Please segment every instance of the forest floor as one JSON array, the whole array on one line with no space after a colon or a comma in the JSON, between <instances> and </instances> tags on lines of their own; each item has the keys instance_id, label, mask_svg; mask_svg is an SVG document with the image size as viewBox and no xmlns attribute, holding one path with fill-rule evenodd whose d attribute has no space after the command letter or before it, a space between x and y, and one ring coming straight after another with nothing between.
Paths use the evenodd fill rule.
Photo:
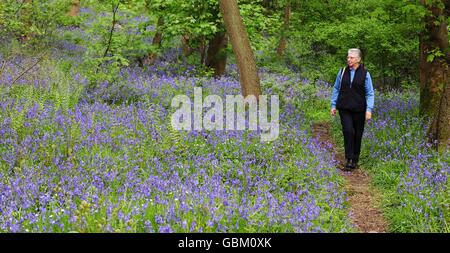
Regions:
<instances>
[{"instance_id":1,"label":"forest floor","mask_svg":"<svg viewBox=\"0 0 450 253\"><path fill-rule=\"evenodd\" d=\"M321 145L325 145L332 148L333 156L337 163L339 173L345 178L345 184L344 189L348 195L348 200L350 207L350 216L358 231L364 233L383 233L387 232L387 223L383 216L381 211L378 207L381 199L380 195L372 185L369 175L360 168L349 172L342 170L345 162L345 156L336 149L336 145L331 135L331 126L330 122L321 122L317 123L314 123L312 127L313 136L318 140Z\"/></svg>"}]
</instances>

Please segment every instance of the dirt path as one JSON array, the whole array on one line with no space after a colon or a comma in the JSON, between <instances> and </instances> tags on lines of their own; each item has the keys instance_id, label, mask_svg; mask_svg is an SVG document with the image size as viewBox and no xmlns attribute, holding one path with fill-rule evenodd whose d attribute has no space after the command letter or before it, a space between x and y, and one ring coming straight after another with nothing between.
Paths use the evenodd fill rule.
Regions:
<instances>
[{"instance_id":1,"label":"dirt path","mask_svg":"<svg viewBox=\"0 0 450 253\"><path fill-rule=\"evenodd\" d=\"M321 145L325 145L333 150L333 154L338 163L339 173L345 178L346 182L344 190L347 192L349 204L350 204L351 218L359 232L368 233L380 233L387 232L387 223L383 217L381 211L376 206L380 200L380 196L371 186L369 176L360 169L355 170L350 172L346 172L341 169L345 162L345 156L337 151L336 146L331 135L331 126L329 122L324 122L320 123L314 123L312 127L313 136L318 140Z\"/></svg>"}]
</instances>

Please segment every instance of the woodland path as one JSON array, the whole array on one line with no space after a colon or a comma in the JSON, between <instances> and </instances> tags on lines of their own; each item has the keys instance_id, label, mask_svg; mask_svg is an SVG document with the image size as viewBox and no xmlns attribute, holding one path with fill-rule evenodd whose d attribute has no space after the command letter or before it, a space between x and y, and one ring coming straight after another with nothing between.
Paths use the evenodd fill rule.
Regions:
<instances>
[{"instance_id":1,"label":"woodland path","mask_svg":"<svg viewBox=\"0 0 450 253\"><path fill-rule=\"evenodd\" d=\"M345 160L345 156L337 151L336 146L331 135L331 122L320 122L312 124L312 129L313 137L323 146L331 147L334 158L337 162L338 171L345 179L345 184L344 189L348 196L348 200L350 207L350 216L358 231L364 233L383 233L387 232L387 223L384 218L381 211L377 207L381 199L380 194L371 185L369 176L361 168L348 172L342 170Z\"/></svg>"}]
</instances>

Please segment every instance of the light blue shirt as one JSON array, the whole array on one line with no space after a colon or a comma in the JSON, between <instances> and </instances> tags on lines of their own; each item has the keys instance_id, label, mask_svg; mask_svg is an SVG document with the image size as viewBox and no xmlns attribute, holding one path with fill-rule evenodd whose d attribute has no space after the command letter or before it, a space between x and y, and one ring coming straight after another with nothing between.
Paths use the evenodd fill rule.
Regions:
<instances>
[{"instance_id":1,"label":"light blue shirt","mask_svg":"<svg viewBox=\"0 0 450 253\"><path fill-rule=\"evenodd\" d=\"M366 76L365 83L365 92L367 108L366 111L371 112L373 112L372 111L374 107L374 91L372 83L372 80L369 72L368 71ZM336 108L336 105L340 89L341 79L341 73L342 69L341 69L338 74L335 82L331 98L331 109ZM351 82L353 82L354 74L355 76L355 71L354 69L350 69L350 74Z\"/></svg>"}]
</instances>

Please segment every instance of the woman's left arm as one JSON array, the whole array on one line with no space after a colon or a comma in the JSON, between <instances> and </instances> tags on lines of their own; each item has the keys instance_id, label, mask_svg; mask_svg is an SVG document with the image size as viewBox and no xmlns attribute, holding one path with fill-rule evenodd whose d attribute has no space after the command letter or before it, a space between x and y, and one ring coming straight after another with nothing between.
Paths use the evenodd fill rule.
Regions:
<instances>
[{"instance_id":1,"label":"woman's left arm","mask_svg":"<svg viewBox=\"0 0 450 253\"><path fill-rule=\"evenodd\" d=\"M375 96L372 81L371 77L369 72L367 72L365 83L365 91L367 107L366 111L371 112L373 111L374 105L374 98Z\"/></svg>"},{"instance_id":2,"label":"woman's left arm","mask_svg":"<svg viewBox=\"0 0 450 253\"><path fill-rule=\"evenodd\" d=\"M374 107L374 98L375 96L372 81L371 77L369 72L367 72L365 83L365 91L367 108L366 111L366 120L370 120L372 116L372 112Z\"/></svg>"}]
</instances>

